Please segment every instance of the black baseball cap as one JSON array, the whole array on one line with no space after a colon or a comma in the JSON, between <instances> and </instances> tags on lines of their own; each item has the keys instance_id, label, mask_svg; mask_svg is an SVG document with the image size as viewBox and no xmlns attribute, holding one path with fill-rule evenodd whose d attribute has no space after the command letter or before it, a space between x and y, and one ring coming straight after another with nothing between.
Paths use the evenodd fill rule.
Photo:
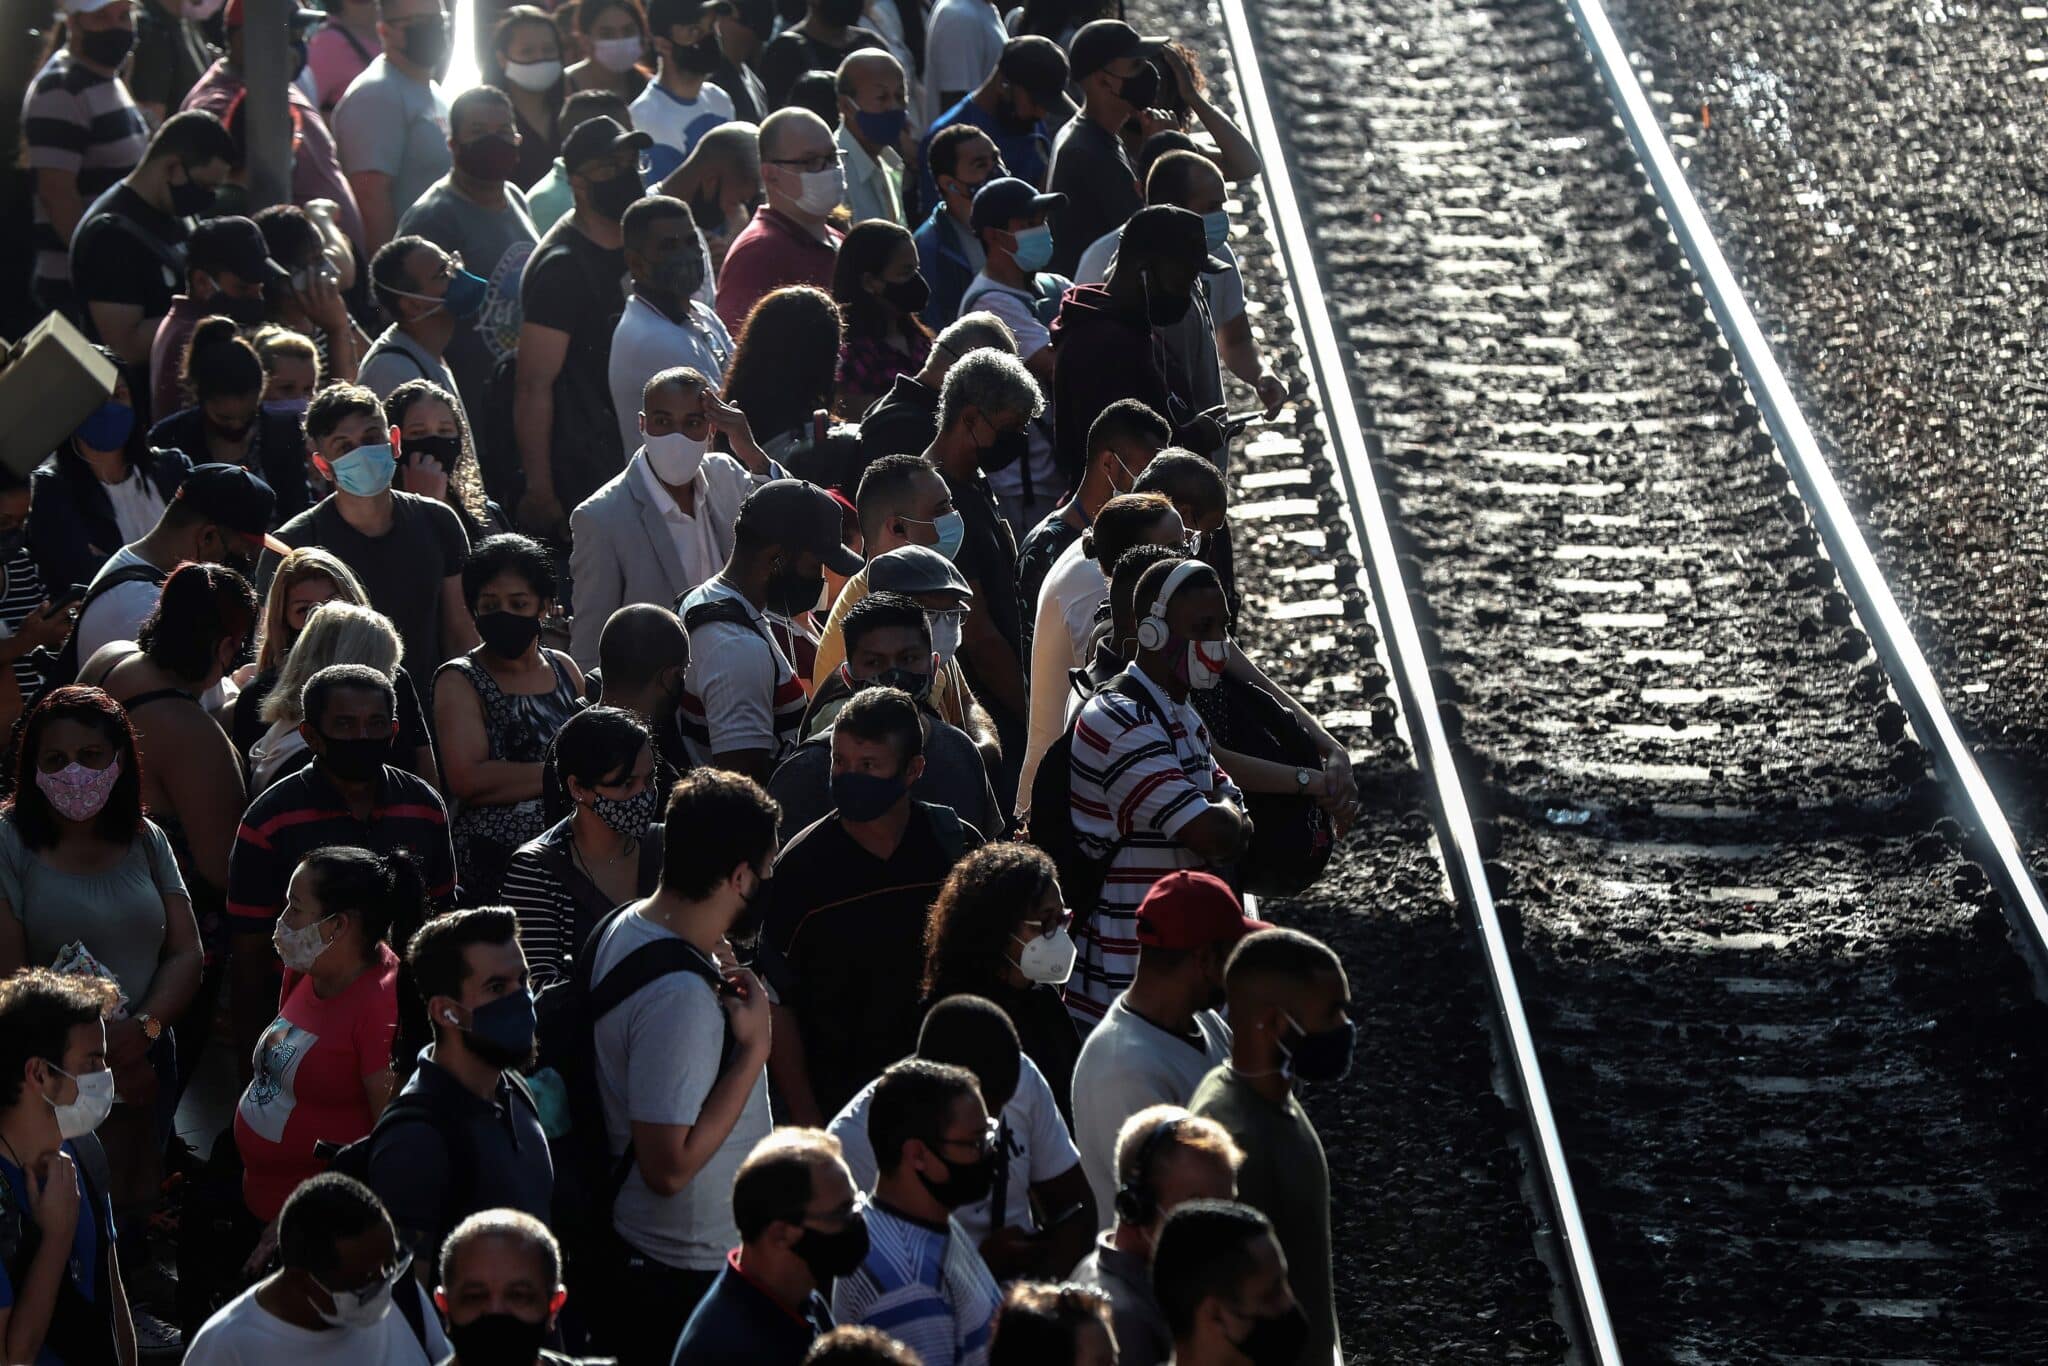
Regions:
<instances>
[{"instance_id":1,"label":"black baseball cap","mask_svg":"<svg viewBox=\"0 0 2048 1366\"><path fill-rule=\"evenodd\" d=\"M1126 223L1117 247L1118 254L1142 255L1180 261L1206 274L1228 271L1231 265L1209 253L1203 219L1189 210L1170 205L1151 205L1139 210Z\"/></svg>"},{"instance_id":2,"label":"black baseball cap","mask_svg":"<svg viewBox=\"0 0 2048 1366\"><path fill-rule=\"evenodd\" d=\"M265 481L241 466L225 463L205 463L190 470L173 499L208 520L237 533L257 548L269 550L281 556L289 554L292 548L268 533L276 502L274 491Z\"/></svg>"},{"instance_id":3,"label":"black baseball cap","mask_svg":"<svg viewBox=\"0 0 2048 1366\"><path fill-rule=\"evenodd\" d=\"M1057 193L1041 193L1027 181L1013 177L1001 177L985 183L975 194L970 213L970 226L977 231L987 227L1004 227L1014 219L1031 217L1039 213L1064 206L1068 197Z\"/></svg>"},{"instance_id":4,"label":"black baseball cap","mask_svg":"<svg viewBox=\"0 0 2048 1366\"><path fill-rule=\"evenodd\" d=\"M215 275L223 271L231 272L245 280L263 284L289 285L290 273L272 259L260 228L250 217L226 216L203 220L195 226L187 240L187 264Z\"/></svg>"},{"instance_id":5,"label":"black baseball cap","mask_svg":"<svg viewBox=\"0 0 2048 1366\"><path fill-rule=\"evenodd\" d=\"M630 151L637 155L652 146L652 137L642 131L629 131L608 115L602 115L579 124L564 141L562 152L565 169L573 173L591 162L608 157L619 151Z\"/></svg>"},{"instance_id":6,"label":"black baseball cap","mask_svg":"<svg viewBox=\"0 0 2048 1366\"><path fill-rule=\"evenodd\" d=\"M1150 57L1165 47L1168 40L1162 37L1145 37L1122 20L1104 19L1085 24L1077 33L1068 48L1068 61L1073 79L1078 80L1104 68L1113 61L1128 57L1137 58Z\"/></svg>"},{"instance_id":7,"label":"black baseball cap","mask_svg":"<svg viewBox=\"0 0 2048 1366\"><path fill-rule=\"evenodd\" d=\"M1066 54L1051 39L1038 35L1025 35L1009 39L1004 46L998 64L998 70L1005 80L1024 90L1040 105L1052 106L1057 104L1068 83L1069 65Z\"/></svg>"},{"instance_id":8,"label":"black baseball cap","mask_svg":"<svg viewBox=\"0 0 2048 1366\"><path fill-rule=\"evenodd\" d=\"M650 33L666 38L673 27L695 23L708 15L729 14L734 12L729 0L651 0L646 10Z\"/></svg>"},{"instance_id":9,"label":"black baseball cap","mask_svg":"<svg viewBox=\"0 0 2048 1366\"><path fill-rule=\"evenodd\" d=\"M803 479L783 478L760 485L741 503L735 529L744 528L757 543L775 544L816 554L828 569L843 576L851 576L863 568L864 560L841 542L842 505L824 489Z\"/></svg>"}]
</instances>

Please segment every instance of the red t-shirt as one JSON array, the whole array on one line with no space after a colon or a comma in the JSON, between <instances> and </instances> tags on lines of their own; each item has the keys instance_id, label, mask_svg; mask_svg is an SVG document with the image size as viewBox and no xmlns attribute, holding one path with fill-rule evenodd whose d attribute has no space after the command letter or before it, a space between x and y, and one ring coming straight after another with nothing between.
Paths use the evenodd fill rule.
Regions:
<instances>
[{"instance_id":1,"label":"red t-shirt","mask_svg":"<svg viewBox=\"0 0 2048 1366\"><path fill-rule=\"evenodd\" d=\"M255 1076L239 1100L234 1125L237 1146L245 1166L243 1193L249 1211L266 1222L276 1217L288 1195L301 1182L325 1169L313 1151L317 1140L346 1143L367 1135L374 1123L362 1080L390 1067L397 1026L397 957L387 945L378 945L378 962L334 998L319 998L308 975L285 971L279 1014L259 1040L254 1057Z\"/></svg>"},{"instance_id":2,"label":"red t-shirt","mask_svg":"<svg viewBox=\"0 0 2048 1366\"><path fill-rule=\"evenodd\" d=\"M716 312L734 338L739 339L748 316L762 297L778 287L807 284L830 293L838 248L845 235L829 225L826 230L829 241L820 241L787 217L764 205L732 242L716 278Z\"/></svg>"}]
</instances>

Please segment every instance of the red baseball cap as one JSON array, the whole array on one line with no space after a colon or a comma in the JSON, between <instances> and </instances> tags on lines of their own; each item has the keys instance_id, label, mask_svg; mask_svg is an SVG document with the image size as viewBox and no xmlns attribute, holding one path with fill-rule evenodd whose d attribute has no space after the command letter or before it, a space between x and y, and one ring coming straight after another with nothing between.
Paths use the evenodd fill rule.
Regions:
<instances>
[{"instance_id":1,"label":"red baseball cap","mask_svg":"<svg viewBox=\"0 0 2048 1366\"><path fill-rule=\"evenodd\" d=\"M1237 894L1219 877L1202 871L1180 870L1168 873L1153 884L1136 912L1136 937L1142 947L1173 949L1195 949L1218 943L1234 943L1251 932L1272 928L1270 923L1246 917Z\"/></svg>"}]
</instances>

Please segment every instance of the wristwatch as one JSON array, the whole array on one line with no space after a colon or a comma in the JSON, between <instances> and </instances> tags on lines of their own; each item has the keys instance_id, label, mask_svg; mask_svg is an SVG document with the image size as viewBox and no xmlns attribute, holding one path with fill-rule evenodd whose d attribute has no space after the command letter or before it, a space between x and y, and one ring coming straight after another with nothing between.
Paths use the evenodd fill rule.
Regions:
<instances>
[{"instance_id":1,"label":"wristwatch","mask_svg":"<svg viewBox=\"0 0 2048 1366\"><path fill-rule=\"evenodd\" d=\"M1312 771L1305 767L1297 767L1295 773L1298 795L1307 795L1309 787L1313 779Z\"/></svg>"},{"instance_id":2,"label":"wristwatch","mask_svg":"<svg viewBox=\"0 0 2048 1366\"><path fill-rule=\"evenodd\" d=\"M159 1038L162 1032L163 1026L162 1022L148 1013L139 1013L132 1018L142 1029L147 1039L153 1042Z\"/></svg>"}]
</instances>

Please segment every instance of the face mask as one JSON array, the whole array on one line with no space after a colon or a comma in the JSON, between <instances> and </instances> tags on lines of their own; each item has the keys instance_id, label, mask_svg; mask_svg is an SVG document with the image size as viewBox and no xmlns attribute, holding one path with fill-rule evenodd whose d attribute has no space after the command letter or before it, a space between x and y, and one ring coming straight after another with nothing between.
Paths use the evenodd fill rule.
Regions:
<instances>
[{"instance_id":1,"label":"face mask","mask_svg":"<svg viewBox=\"0 0 2048 1366\"><path fill-rule=\"evenodd\" d=\"M988 1199L993 1186L993 1165L985 1154L969 1164L957 1164L944 1157L935 1143L930 1145L933 1154L946 1166L948 1174L944 1180L936 1181L920 1172L920 1179L934 1199L951 1211Z\"/></svg>"},{"instance_id":2,"label":"face mask","mask_svg":"<svg viewBox=\"0 0 2048 1366\"><path fill-rule=\"evenodd\" d=\"M766 593L768 607L786 617L792 617L815 608L822 593L824 581L822 571L805 576L784 569L771 576Z\"/></svg>"},{"instance_id":3,"label":"face mask","mask_svg":"<svg viewBox=\"0 0 2048 1366\"><path fill-rule=\"evenodd\" d=\"M722 55L715 37L708 35L693 44L673 44L669 61L674 68L684 73L703 75L713 72L720 64Z\"/></svg>"},{"instance_id":4,"label":"face mask","mask_svg":"<svg viewBox=\"0 0 2048 1366\"><path fill-rule=\"evenodd\" d=\"M462 442L458 436L429 435L405 439L405 449L408 459L429 458L439 464L444 473L453 471L462 452Z\"/></svg>"},{"instance_id":5,"label":"face mask","mask_svg":"<svg viewBox=\"0 0 2048 1366\"><path fill-rule=\"evenodd\" d=\"M843 1230L829 1234L807 1226L791 1250L806 1264L818 1286L849 1275L864 1265L871 1244L863 1215L856 1212Z\"/></svg>"},{"instance_id":6,"label":"face mask","mask_svg":"<svg viewBox=\"0 0 2048 1366\"><path fill-rule=\"evenodd\" d=\"M654 264L649 283L679 302L687 312L687 301L693 297L702 286L705 276L705 263L692 245Z\"/></svg>"},{"instance_id":7,"label":"face mask","mask_svg":"<svg viewBox=\"0 0 2048 1366\"><path fill-rule=\"evenodd\" d=\"M592 809L610 830L623 837L636 837L645 832L655 818L657 793L651 784L635 797L624 799L611 799L594 793L592 799Z\"/></svg>"},{"instance_id":8,"label":"face mask","mask_svg":"<svg viewBox=\"0 0 2048 1366\"><path fill-rule=\"evenodd\" d=\"M231 444L238 443L247 437L254 424L252 420L232 425L220 423L207 419L205 425L209 431L223 442Z\"/></svg>"},{"instance_id":9,"label":"face mask","mask_svg":"<svg viewBox=\"0 0 2048 1366\"><path fill-rule=\"evenodd\" d=\"M636 36L596 40L591 46L592 57L598 64L615 73L623 73L639 63L643 52L642 40Z\"/></svg>"},{"instance_id":10,"label":"face mask","mask_svg":"<svg viewBox=\"0 0 2048 1366\"><path fill-rule=\"evenodd\" d=\"M1283 1366L1298 1360L1307 1342L1310 1328L1304 1312L1297 1303L1284 1313L1276 1316L1251 1316L1254 1325L1244 1338L1232 1343L1236 1350L1248 1357L1255 1366Z\"/></svg>"},{"instance_id":11,"label":"face mask","mask_svg":"<svg viewBox=\"0 0 2048 1366\"><path fill-rule=\"evenodd\" d=\"M965 526L964 516L956 511L943 513L932 521L938 537L937 548L948 560L954 560L964 541Z\"/></svg>"},{"instance_id":12,"label":"face mask","mask_svg":"<svg viewBox=\"0 0 2048 1366\"><path fill-rule=\"evenodd\" d=\"M800 180L800 191L795 200L795 208L812 217L822 217L828 214L843 201L845 193L845 172L843 166L836 165L828 169L802 173Z\"/></svg>"},{"instance_id":13,"label":"face mask","mask_svg":"<svg viewBox=\"0 0 2048 1366\"><path fill-rule=\"evenodd\" d=\"M210 313L228 317L243 329L263 323L266 316L266 302L261 294L253 296L234 296L217 291L204 307Z\"/></svg>"},{"instance_id":14,"label":"face mask","mask_svg":"<svg viewBox=\"0 0 2048 1366\"><path fill-rule=\"evenodd\" d=\"M76 430L77 440L90 449L98 451L116 451L124 448L134 427L135 413L131 406L109 399L85 419Z\"/></svg>"},{"instance_id":15,"label":"face mask","mask_svg":"<svg viewBox=\"0 0 2048 1366\"><path fill-rule=\"evenodd\" d=\"M1029 452L1029 437L1022 428L1005 431L995 431L991 443L979 451L979 461L985 473L998 473L1023 458Z\"/></svg>"},{"instance_id":16,"label":"face mask","mask_svg":"<svg viewBox=\"0 0 2048 1366\"><path fill-rule=\"evenodd\" d=\"M1183 295L1176 297L1162 297L1155 294L1152 287L1149 271L1140 271L1145 291L1146 318L1149 325L1156 327L1172 326L1184 318L1192 305L1192 295Z\"/></svg>"},{"instance_id":17,"label":"face mask","mask_svg":"<svg viewBox=\"0 0 2048 1366\"><path fill-rule=\"evenodd\" d=\"M1054 244L1050 225L1036 225L1013 234L1012 254L1018 269L1031 273L1041 270L1052 258Z\"/></svg>"},{"instance_id":18,"label":"face mask","mask_svg":"<svg viewBox=\"0 0 2048 1366\"><path fill-rule=\"evenodd\" d=\"M509 1313L487 1313L465 1324L447 1323L446 1334L458 1361L485 1363L530 1363L538 1360L548 1338L547 1320L531 1321Z\"/></svg>"},{"instance_id":19,"label":"face mask","mask_svg":"<svg viewBox=\"0 0 2048 1366\"><path fill-rule=\"evenodd\" d=\"M835 807L844 819L856 822L865 822L878 819L892 809L907 794L908 786L901 776L884 778L878 775L854 772L833 774L830 780L831 797Z\"/></svg>"},{"instance_id":20,"label":"face mask","mask_svg":"<svg viewBox=\"0 0 2048 1366\"><path fill-rule=\"evenodd\" d=\"M338 488L355 496L372 497L389 490L396 468L395 457L388 442L372 445L359 446L331 462L334 481Z\"/></svg>"},{"instance_id":21,"label":"face mask","mask_svg":"<svg viewBox=\"0 0 2048 1366\"><path fill-rule=\"evenodd\" d=\"M1077 956L1077 948L1063 924L1049 936L1036 934L1028 939L1013 934L1013 938L1023 945L1018 962L1019 971L1031 982L1056 986L1064 984L1070 978Z\"/></svg>"},{"instance_id":22,"label":"face mask","mask_svg":"<svg viewBox=\"0 0 2048 1366\"><path fill-rule=\"evenodd\" d=\"M409 23L406 27L402 43L402 52L407 60L417 66L430 69L438 67L448 54L450 45L448 29L444 20L438 16Z\"/></svg>"},{"instance_id":23,"label":"face mask","mask_svg":"<svg viewBox=\"0 0 2048 1366\"><path fill-rule=\"evenodd\" d=\"M517 170L519 148L509 137L493 135L458 144L454 157L454 164L465 173L478 179L491 182L503 182Z\"/></svg>"},{"instance_id":24,"label":"face mask","mask_svg":"<svg viewBox=\"0 0 2048 1366\"><path fill-rule=\"evenodd\" d=\"M620 220L626 210L642 196L643 188L637 174L621 172L606 180L588 182L591 207L602 216L613 221Z\"/></svg>"},{"instance_id":25,"label":"face mask","mask_svg":"<svg viewBox=\"0 0 2048 1366\"><path fill-rule=\"evenodd\" d=\"M899 109L881 112L857 110L852 114L855 126L865 143L892 148L900 140L908 122L908 111Z\"/></svg>"},{"instance_id":26,"label":"face mask","mask_svg":"<svg viewBox=\"0 0 2048 1366\"><path fill-rule=\"evenodd\" d=\"M535 998L530 990L521 990L476 1007L471 1013L471 1024L464 1030L465 1042L470 1051L487 1064L501 1068L517 1067L525 1063L532 1053L536 1027Z\"/></svg>"},{"instance_id":27,"label":"face mask","mask_svg":"<svg viewBox=\"0 0 2048 1366\"><path fill-rule=\"evenodd\" d=\"M72 1103L62 1105L46 1100L54 1111L61 1137L67 1140L81 1137L94 1131L109 1116L115 1097L115 1083L111 1070L103 1070L74 1076L51 1063L51 1070L77 1083L78 1095Z\"/></svg>"},{"instance_id":28,"label":"face mask","mask_svg":"<svg viewBox=\"0 0 2048 1366\"><path fill-rule=\"evenodd\" d=\"M480 613L476 618L477 629L486 650L497 657L508 660L522 657L538 638L542 624L537 616L528 616L502 611Z\"/></svg>"},{"instance_id":29,"label":"face mask","mask_svg":"<svg viewBox=\"0 0 2048 1366\"><path fill-rule=\"evenodd\" d=\"M178 217L200 217L213 207L217 194L216 187L205 185L193 180L189 168L186 173L187 178L183 183L169 186L172 215Z\"/></svg>"},{"instance_id":30,"label":"face mask","mask_svg":"<svg viewBox=\"0 0 2048 1366\"><path fill-rule=\"evenodd\" d=\"M889 668L865 680L856 680L848 673L845 678L852 690L857 692L868 688L881 687L895 688L906 693L915 701L922 702L928 698L933 684L933 675L902 668Z\"/></svg>"},{"instance_id":31,"label":"face mask","mask_svg":"<svg viewBox=\"0 0 2048 1366\"><path fill-rule=\"evenodd\" d=\"M447 312L456 319L468 319L480 310L488 294L489 284L484 278L468 271L457 271L450 280L442 301Z\"/></svg>"},{"instance_id":32,"label":"face mask","mask_svg":"<svg viewBox=\"0 0 2048 1366\"><path fill-rule=\"evenodd\" d=\"M330 1297L335 1305L333 1312L315 1310L318 1316L332 1327L348 1329L369 1329L380 1325L393 1306L393 1289L410 1268L411 1258L407 1256L391 1275L366 1291L335 1291L313 1278Z\"/></svg>"},{"instance_id":33,"label":"face mask","mask_svg":"<svg viewBox=\"0 0 2048 1366\"><path fill-rule=\"evenodd\" d=\"M1192 640L1187 642L1184 664L1185 680L1192 690L1212 690L1220 684L1228 656L1228 640Z\"/></svg>"},{"instance_id":34,"label":"face mask","mask_svg":"<svg viewBox=\"0 0 2048 1366\"><path fill-rule=\"evenodd\" d=\"M1148 61L1141 61L1137 73L1120 79L1117 94L1122 100L1139 110L1151 108L1158 94L1160 83L1160 72Z\"/></svg>"},{"instance_id":35,"label":"face mask","mask_svg":"<svg viewBox=\"0 0 2048 1366\"><path fill-rule=\"evenodd\" d=\"M1212 254L1220 252L1228 243L1230 223L1228 211L1218 210L1203 215L1203 220L1207 249Z\"/></svg>"},{"instance_id":36,"label":"face mask","mask_svg":"<svg viewBox=\"0 0 2048 1366\"><path fill-rule=\"evenodd\" d=\"M677 486L689 484L695 479L709 446L708 439L693 438L679 432L642 436L649 463L657 477L667 484Z\"/></svg>"},{"instance_id":37,"label":"face mask","mask_svg":"<svg viewBox=\"0 0 2048 1366\"><path fill-rule=\"evenodd\" d=\"M293 418L303 421L304 416L308 409L310 400L306 398L267 400L262 403L261 408L266 415Z\"/></svg>"},{"instance_id":38,"label":"face mask","mask_svg":"<svg viewBox=\"0 0 2048 1366\"><path fill-rule=\"evenodd\" d=\"M1315 1033L1305 1032L1289 1014L1287 1018L1296 1038L1292 1046L1283 1041L1279 1045L1286 1060L1285 1066L1288 1074L1298 1080L1314 1083L1338 1081L1348 1073L1355 1045L1356 1023L1348 1020L1339 1026Z\"/></svg>"},{"instance_id":39,"label":"face mask","mask_svg":"<svg viewBox=\"0 0 2048 1366\"><path fill-rule=\"evenodd\" d=\"M288 930L282 927L281 921L273 933L273 944L283 965L290 970L303 973L309 972L328 944L322 933L322 928L333 916L328 916L310 925L298 929Z\"/></svg>"},{"instance_id":40,"label":"face mask","mask_svg":"<svg viewBox=\"0 0 2048 1366\"><path fill-rule=\"evenodd\" d=\"M820 0L817 11L819 18L828 25L844 27L856 24L863 15L863 0Z\"/></svg>"},{"instance_id":41,"label":"face mask","mask_svg":"<svg viewBox=\"0 0 2048 1366\"><path fill-rule=\"evenodd\" d=\"M920 315L930 300L930 286L921 274L915 274L906 280L886 283L881 296L900 312L907 315Z\"/></svg>"},{"instance_id":42,"label":"face mask","mask_svg":"<svg viewBox=\"0 0 2048 1366\"><path fill-rule=\"evenodd\" d=\"M537 93L550 89L562 78L563 64L559 59L523 63L509 62L504 65L505 76L513 84L524 90Z\"/></svg>"},{"instance_id":43,"label":"face mask","mask_svg":"<svg viewBox=\"0 0 2048 1366\"><path fill-rule=\"evenodd\" d=\"M79 53L87 61L97 66L107 68L118 67L134 48L136 35L133 29L124 27L81 34L77 40Z\"/></svg>"},{"instance_id":44,"label":"face mask","mask_svg":"<svg viewBox=\"0 0 2048 1366\"><path fill-rule=\"evenodd\" d=\"M951 662L956 656L960 643L962 631L962 614L954 612L930 613L934 651L942 662Z\"/></svg>"},{"instance_id":45,"label":"face mask","mask_svg":"<svg viewBox=\"0 0 2048 1366\"><path fill-rule=\"evenodd\" d=\"M319 761L342 781L359 783L369 781L379 774L391 755L391 742L387 739L371 738L337 739L321 736Z\"/></svg>"},{"instance_id":46,"label":"face mask","mask_svg":"<svg viewBox=\"0 0 2048 1366\"><path fill-rule=\"evenodd\" d=\"M121 772L120 758L116 756L105 768L95 770L74 762L54 773L37 771L36 784L59 814L69 820L83 822L96 817L108 801Z\"/></svg>"}]
</instances>

